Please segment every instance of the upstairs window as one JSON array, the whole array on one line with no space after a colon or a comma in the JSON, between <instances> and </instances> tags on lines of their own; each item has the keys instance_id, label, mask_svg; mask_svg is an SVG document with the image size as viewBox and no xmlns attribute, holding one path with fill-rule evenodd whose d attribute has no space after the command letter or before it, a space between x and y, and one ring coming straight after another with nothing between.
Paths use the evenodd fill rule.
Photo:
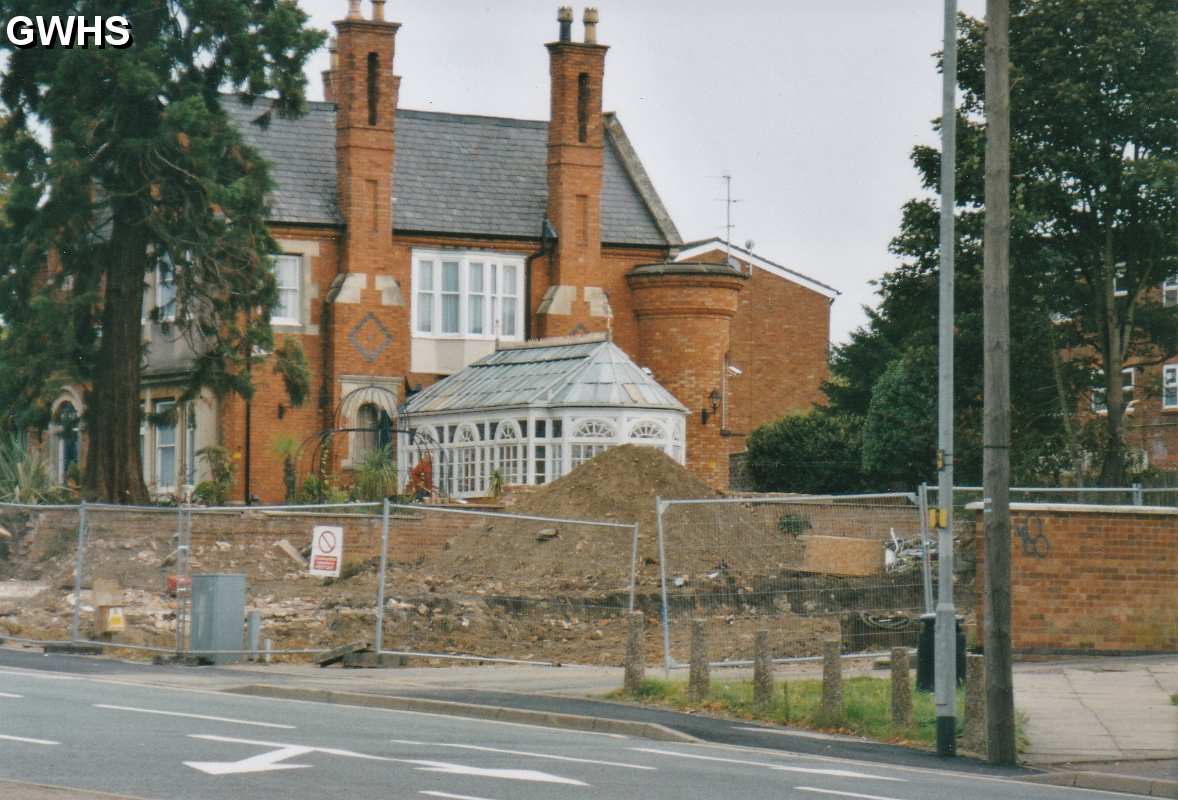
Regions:
<instances>
[{"instance_id":1,"label":"upstairs window","mask_svg":"<svg viewBox=\"0 0 1178 800\"><path fill-rule=\"evenodd\" d=\"M1127 367L1122 370L1122 380L1123 406L1127 409L1134 400L1135 382L1135 367ZM1091 391L1092 397L1091 403L1092 411L1098 413L1108 413L1105 387L1093 387Z\"/></svg>"},{"instance_id":2,"label":"upstairs window","mask_svg":"<svg viewBox=\"0 0 1178 800\"><path fill-rule=\"evenodd\" d=\"M1163 294L1163 302L1164 306L1169 307L1178 306L1178 274L1165 279L1162 286Z\"/></svg>"},{"instance_id":3,"label":"upstairs window","mask_svg":"<svg viewBox=\"0 0 1178 800\"><path fill-rule=\"evenodd\" d=\"M1169 364L1164 367L1163 374L1163 383L1162 404L1164 409L1178 409L1178 364Z\"/></svg>"},{"instance_id":4,"label":"upstairs window","mask_svg":"<svg viewBox=\"0 0 1178 800\"><path fill-rule=\"evenodd\" d=\"M412 302L413 329L420 338L523 339L523 326L521 316L523 258L492 253L469 253L421 251L414 251L414 264Z\"/></svg>"},{"instance_id":5,"label":"upstairs window","mask_svg":"<svg viewBox=\"0 0 1178 800\"><path fill-rule=\"evenodd\" d=\"M157 268L155 284L156 284L155 301L159 322L174 322L176 313L176 296L175 269L170 259L164 257Z\"/></svg>"},{"instance_id":6,"label":"upstairs window","mask_svg":"<svg viewBox=\"0 0 1178 800\"><path fill-rule=\"evenodd\" d=\"M271 314L271 323L281 325L301 325L301 258L296 255L277 255L272 257L272 263L278 290L278 301Z\"/></svg>"}]
</instances>

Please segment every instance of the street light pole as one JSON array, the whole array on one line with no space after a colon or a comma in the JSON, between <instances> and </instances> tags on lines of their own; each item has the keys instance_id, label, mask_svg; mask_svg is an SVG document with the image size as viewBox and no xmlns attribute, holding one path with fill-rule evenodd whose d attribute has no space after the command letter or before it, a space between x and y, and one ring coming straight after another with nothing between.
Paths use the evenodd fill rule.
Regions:
<instances>
[{"instance_id":1,"label":"street light pole","mask_svg":"<svg viewBox=\"0 0 1178 800\"><path fill-rule=\"evenodd\" d=\"M954 327L955 183L956 120L955 104L957 67L956 23L957 0L945 0L941 134L942 142L941 179L939 337L938 413L938 535L939 587L935 626L935 675L936 741L938 755L953 756L956 752L956 616L953 598L953 409L954 364L953 351Z\"/></svg>"}]
</instances>

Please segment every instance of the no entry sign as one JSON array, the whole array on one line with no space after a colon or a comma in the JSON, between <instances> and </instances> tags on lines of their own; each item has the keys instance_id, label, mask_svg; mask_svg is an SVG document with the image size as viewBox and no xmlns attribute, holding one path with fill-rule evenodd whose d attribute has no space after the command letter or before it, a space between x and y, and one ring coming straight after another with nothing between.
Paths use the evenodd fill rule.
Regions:
<instances>
[{"instance_id":1,"label":"no entry sign","mask_svg":"<svg viewBox=\"0 0 1178 800\"><path fill-rule=\"evenodd\" d=\"M315 526L313 530L310 563L310 574L314 576L333 577L339 577L343 553L343 528L333 526Z\"/></svg>"}]
</instances>

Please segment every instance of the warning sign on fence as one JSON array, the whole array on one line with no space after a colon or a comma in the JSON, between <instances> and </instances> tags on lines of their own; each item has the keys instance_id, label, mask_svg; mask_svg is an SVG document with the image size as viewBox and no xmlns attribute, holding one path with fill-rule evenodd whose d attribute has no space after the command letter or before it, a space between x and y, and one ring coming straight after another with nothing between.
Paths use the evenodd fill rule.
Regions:
<instances>
[{"instance_id":1,"label":"warning sign on fence","mask_svg":"<svg viewBox=\"0 0 1178 800\"><path fill-rule=\"evenodd\" d=\"M342 527L326 526L314 526L313 531L309 573L314 576L331 577L339 577L343 553L343 531Z\"/></svg>"}]
</instances>

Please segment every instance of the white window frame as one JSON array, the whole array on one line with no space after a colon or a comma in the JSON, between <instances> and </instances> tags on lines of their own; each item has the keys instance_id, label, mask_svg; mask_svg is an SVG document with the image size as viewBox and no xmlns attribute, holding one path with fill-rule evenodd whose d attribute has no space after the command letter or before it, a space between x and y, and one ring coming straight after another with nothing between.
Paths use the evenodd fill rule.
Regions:
<instances>
[{"instance_id":1,"label":"white window frame","mask_svg":"<svg viewBox=\"0 0 1178 800\"><path fill-rule=\"evenodd\" d=\"M1124 407L1126 411L1130 411L1135 400L1135 383L1136 367L1126 367L1122 369L1123 378L1122 385L1122 391L1124 399ZM1092 389L1091 407L1093 412L1100 414L1107 414L1106 389L1095 385Z\"/></svg>"},{"instance_id":2,"label":"white window frame","mask_svg":"<svg viewBox=\"0 0 1178 800\"><path fill-rule=\"evenodd\" d=\"M523 341L524 280L525 259L519 255L487 251L432 250L414 248L412 252L411 329L415 338L453 340L486 340ZM443 296L454 294L443 291L443 263L457 263L459 280L459 311L456 330L443 332ZM482 310L482 333L471 333L472 315L470 311L472 301L480 303ZM482 292L471 292L471 264L482 264ZM502 329L508 307L513 309L513 329L509 331ZM514 275L514 292L508 294L506 276L510 270ZM424 275L427 268L430 276L427 287Z\"/></svg>"},{"instance_id":3,"label":"white window frame","mask_svg":"<svg viewBox=\"0 0 1178 800\"><path fill-rule=\"evenodd\" d=\"M1162 286L1163 304L1164 307L1171 307L1178 306L1178 275L1174 275L1166 278L1163 282Z\"/></svg>"},{"instance_id":4,"label":"white window frame","mask_svg":"<svg viewBox=\"0 0 1178 800\"><path fill-rule=\"evenodd\" d=\"M171 263L170 259L165 259L169 266L169 270L165 270L162 264L157 265L155 276L155 306L158 311L158 322L171 323L176 320L176 300L175 267ZM170 271L171 281L165 281L165 275Z\"/></svg>"},{"instance_id":5,"label":"white window frame","mask_svg":"<svg viewBox=\"0 0 1178 800\"><path fill-rule=\"evenodd\" d=\"M190 487L196 485L197 467L196 445L197 439L197 415L195 402L190 401L185 405L184 425L185 437L184 460L185 485Z\"/></svg>"},{"instance_id":6,"label":"white window frame","mask_svg":"<svg viewBox=\"0 0 1178 800\"><path fill-rule=\"evenodd\" d=\"M177 485L177 473L180 468L177 430L179 421L178 413L169 427L153 423L154 471L156 492L174 492ZM172 450L172 473L170 481L165 481L162 473L163 461L161 457L162 451ZM175 400L168 399L155 401L153 405L153 413L158 414L170 407L175 413L177 407ZM171 444L161 444L161 433L171 428Z\"/></svg>"},{"instance_id":7,"label":"white window frame","mask_svg":"<svg viewBox=\"0 0 1178 800\"><path fill-rule=\"evenodd\" d=\"M1166 364L1163 369L1162 407L1167 410L1173 410L1178 409L1178 364ZM1167 402L1167 389L1173 389L1173 399Z\"/></svg>"},{"instance_id":8,"label":"white window frame","mask_svg":"<svg viewBox=\"0 0 1178 800\"><path fill-rule=\"evenodd\" d=\"M274 272L278 291L279 303L272 309L270 322L273 325L302 326L302 307L303 291L302 287L303 267L303 257L298 254L282 253L271 256L271 267ZM282 275L278 267L280 263L289 263L294 265L294 286L284 286L281 280ZM290 310L283 301L284 292L294 292L294 316L288 316L282 312Z\"/></svg>"},{"instance_id":9,"label":"white window frame","mask_svg":"<svg viewBox=\"0 0 1178 800\"><path fill-rule=\"evenodd\" d=\"M570 470L577 467L618 444L616 421L603 418L590 418L576 422L570 441Z\"/></svg>"}]
</instances>

